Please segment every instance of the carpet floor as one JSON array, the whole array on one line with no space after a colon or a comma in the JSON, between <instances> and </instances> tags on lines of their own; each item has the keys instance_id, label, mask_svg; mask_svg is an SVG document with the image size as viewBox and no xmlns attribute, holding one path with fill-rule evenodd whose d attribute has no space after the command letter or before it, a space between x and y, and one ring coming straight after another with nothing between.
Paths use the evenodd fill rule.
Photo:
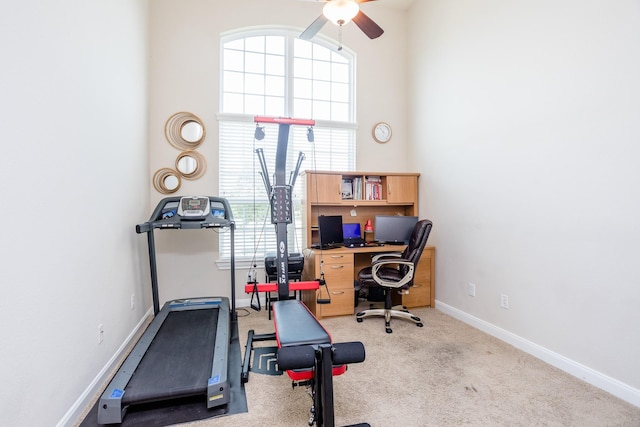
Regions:
<instances>
[{"instance_id":1,"label":"carpet floor","mask_svg":"<svg viewBox=\"0 0 640 427\"><path fill-rule=\"evenodd\" d=\"M422 308L411 311L422 318L425 327L419 328L406 321L392 319L393 334L385 334L383 318L368 318L358 324L353 315L320 320L335 342L362 341L366 347L366 361L351 365L345 374L334 378L335 417L336 425L345 425L367 422L373 427L417 426L640 426L640 409L458 320L434 309ZM293 388L287 375L278 376L262 375L252 372L245 387L249 412L186 424L192 427L217 426L306 426L312 400L304 387ZM238 309L240 341L244 352L248 330L253 329L258 334L273 333L273 325L264 310Z\"/></svg>"}]
</instances>

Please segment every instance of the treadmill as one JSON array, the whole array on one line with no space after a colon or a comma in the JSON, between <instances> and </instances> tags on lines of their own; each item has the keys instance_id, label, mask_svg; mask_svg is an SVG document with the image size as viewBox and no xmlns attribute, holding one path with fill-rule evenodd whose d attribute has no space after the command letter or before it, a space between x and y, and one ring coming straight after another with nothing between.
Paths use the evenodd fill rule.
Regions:
<instances>
[{"instance_id":1,"label":"treadmill","mask_svg":"<svg viewBox=\"0 0 640 427\"><path fill-rule=\"evenodd\" d=\"M200 196L162 198L147 222L136 226L136 233L147 233L154 313L154 318L101 396L98 406L98 424L122 423L128 408L133 406L172 401L201 395L208 409L222 407L230 402L230 386L228 376L228 357L230 341L230 322L236 320L235 301L235 272L234 239L235 225L229 203L225 198ZM231 302L225 297L212 297L181 299L166 302L161 311L159 304L154 230L181 229L213 229L230 228L231 234Z\"/></svg>"}]
</instances>

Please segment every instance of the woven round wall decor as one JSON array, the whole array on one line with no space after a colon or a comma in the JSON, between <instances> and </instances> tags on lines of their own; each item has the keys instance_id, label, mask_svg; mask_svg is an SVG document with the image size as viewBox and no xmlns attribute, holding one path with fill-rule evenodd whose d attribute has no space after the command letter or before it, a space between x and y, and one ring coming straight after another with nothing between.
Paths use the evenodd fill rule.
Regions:
<instances>
[{"instance_id":1,"label":"woven round wall decor","mask_svg":"<svg viewBox=\"0 0 640 427\"><path fill-rule=\"evenodd\" d=\"M180 150L189 150L198 147L204 140L206 135L206 131L203 123L201 119L193 113L185 112L178 112L169 118L165 124L165 135L169 143L176 148Z\"/></svg>"},{"instance_id":2,"label":"woven round wall decor","mask_svg":"<svg viewBox=\"0 0 640 427\"><path fill-rule=\"evenodd\" d=\"M184 178L190 180L194 180L199 178L206 172L206 162L204 156L195 150L186 150L180 153L176 159L175 166L179 174Z\"/></svg>"},{"instance_id":3,"label":"woven round wall decor","mask_svg":"<svg viewBox=\"0 0 640 427\"><path fill-rule=\"evenodd\" d=\"M175 170L168 168L161 168L154 174L153 181L153 185L155 189L159 192L163 194L171 194L176 192L180 188L181 184L181 179L179 174Z\"/></svg>"}]
</instances>

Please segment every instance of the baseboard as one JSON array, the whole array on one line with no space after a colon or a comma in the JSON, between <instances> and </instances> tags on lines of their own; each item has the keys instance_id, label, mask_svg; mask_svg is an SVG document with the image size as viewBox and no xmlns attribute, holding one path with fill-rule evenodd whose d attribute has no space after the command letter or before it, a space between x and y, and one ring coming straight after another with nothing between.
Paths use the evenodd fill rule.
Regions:
<instances>
[{"instance_id":1,"label":"baseboard","mask_svg":"<svg viewBox=\"0 0 640 427\"><path fill-rule=\"evenodd\" d=\"M550 364L551 365L611 394L640 408L640 390L626 384L552 351L503 329L442 302L437 300L434 308L503 341Z\"/></svg>"},{"instance_id":2,"label":"baseboard","mask_svg":"<svg viewBox=\"0 0 640 427\"><path fill-rule=\"evenodd\" d=\"M116 364L120 362L125 352L129 347L133 340L145 325L153 312L152 308L149 309L142 318L115 353L80 396L72 406L57 424L56 427L67 427L79 423L81 417L94 398L100 391L105 382L116 367Z\"/></svg>"},{"instance_id":3,"label":"baseboard","mask_svg":"<svg viewBox=\"0 0 640 427\"><path fill-rule=\"evenodd\" d=\"M250 298L238 299L236 297L236 308L247 308L251 306L251 300ZM260 295L259 300L260 298L261 309L266 309L266 300L267 299Z\"/></svg>"}]
</instances>

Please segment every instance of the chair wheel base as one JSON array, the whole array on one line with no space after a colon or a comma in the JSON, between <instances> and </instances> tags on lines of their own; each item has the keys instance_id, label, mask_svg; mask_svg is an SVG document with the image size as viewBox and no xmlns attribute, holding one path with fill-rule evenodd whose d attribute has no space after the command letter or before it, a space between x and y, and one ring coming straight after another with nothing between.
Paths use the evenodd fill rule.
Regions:
<instances>
[{"instance_id":1,"label":"chair wheel base","mask_svg":"<svg viewBox=\"0 0 640 427\"><path fill-rule=\"evenodd\" d=\"M412 321L416 326L421 327L425 327L420 317L414 315L409 312L404 310L384 309L370 309L356 313L356 319L358 323L362 323L365 317L378 316L383 316L385 319L385 329L387 333L392 333L392 330L390 326L390 321L392 317L402 318L406 320Z\"/></svg>"}]
</instances>

